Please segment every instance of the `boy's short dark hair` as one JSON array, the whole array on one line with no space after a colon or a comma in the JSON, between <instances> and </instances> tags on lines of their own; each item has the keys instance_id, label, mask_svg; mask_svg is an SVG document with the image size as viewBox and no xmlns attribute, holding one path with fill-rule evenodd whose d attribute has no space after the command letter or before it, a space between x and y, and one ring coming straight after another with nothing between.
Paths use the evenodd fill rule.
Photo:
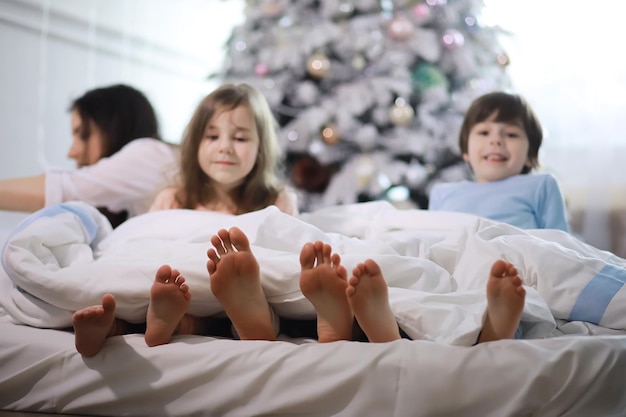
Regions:
<instances>
[{"instance_id":1,"label":"boy's short dark hair","mask_svg":"<svg viewBox=\"0 0 626 417\"><path fill-rule=\"evenodd\" d=\"M493 92L481 96L474 100L467 111L459 135L459 146L462 154L468 153L468 142L470 131L473 126L484 121L489 118L492 114L497 113L495 122L513 122L520 123L524 129L529 141L528 157L531 167L525 166L520 174L526 174L539 166L538 154L543 138L542 128L538 118L533 110L524 98L519 95L502 92Z\"/></svg>"}]
</instances>

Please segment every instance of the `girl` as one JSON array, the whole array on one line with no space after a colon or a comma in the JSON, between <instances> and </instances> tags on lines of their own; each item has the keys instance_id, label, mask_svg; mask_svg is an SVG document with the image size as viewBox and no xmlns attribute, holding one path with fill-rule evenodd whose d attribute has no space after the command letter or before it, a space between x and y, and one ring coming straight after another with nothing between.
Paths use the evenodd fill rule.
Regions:
<instances>
[{"instance_id":1,"label":"girl","mask_svg":"<svg viewBox=\"0 0 626 417\"><path fill-rule=\"evenodd\" d=\"M181 147L179 183L160 191L150 210L183 209L203 210L234 214L246 213L274 205L287 214L298 215L296 195L284 187L279 180L280 158L275 120L263 95L248 84L225 84L202 100L188 124ZM222 230L213 237L207 266L211 277L211 289L235 325L235 329L241 339L275 339L278 324L265 298L257 270L242 274L236 274L232 271L234 259L241 265L249 265L254 270L256 263L241 258L252 257L247 238L240 233ZM147 345L152 346L168 343L174 334L209 334L211 329L210 319L194 317L186 313L191 296L185 280L176 269L164 264L156 273L147 314L145 337ZM130 324L115 317L115 300L112 294L105 294L101 304L77 311L73 317L76 349L85 356L93 356L99 352L106 338L127 333Z\"/></svg>"},{"instance_id":2,"label":"girl","mask_svg":"<svg viewBox=\"0 0 626 417\"><path fill-rule=\"evenodd\" d=\"M295 194L285 189L279 180L280 159L275 120L265 99L260 92L246 84L225 84L201 101L186 130L181 148L180 179L176 186L164 189L156 198L150 210L182 208L240 214L261 209L274 204L285 213L294 215L298 213Z\"/></svg>"},{"instance_id":3,"label":"girl","mask_svg":"<svg viewBox=\"0 0 626 417\"><path fill-rule=\"evenodd\" d=\"M548 174L526 175L539 166L538 155L542 140L542 129L537 117L526 101L521 96L500 92L493 92L477 98L468 109L460 131L459 144L463 158L468 162L475 180L438 184L431 190L429 209L435 210L458 211L477 215L510 224L523 229L552 229L569 230L564 198L555 178Z\"/></svg>"},{"instance_id":4,"label":"girl","mask_svg":"<svg viewBox=\"0 0 626 417\"><path fill-rule=\"evenodd\" d=\"M143 93L127 85L113 85L92 90L74 100L70 108L73 141L67 156L76 160L77 170L49 169L43 174L29 177L0 180L0 210L34 212L46 206L73 200L80 200L100 208L109 219L114 227L129 217L144 213L148 210L157 192L168 179L166 173L176 163L177 148L164 142L159 137L158 123L154 109Z\"/></svg>"}]
</instances>

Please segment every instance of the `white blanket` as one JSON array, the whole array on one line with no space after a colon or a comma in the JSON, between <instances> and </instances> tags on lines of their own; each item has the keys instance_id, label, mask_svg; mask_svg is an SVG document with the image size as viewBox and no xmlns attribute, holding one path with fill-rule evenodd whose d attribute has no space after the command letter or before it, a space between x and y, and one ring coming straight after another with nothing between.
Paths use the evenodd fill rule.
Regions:
<instances>
[{"instance_id":1,"label":"white blanket","mask_svg":"<svg viewBox=\"0 0 626 417\"><path fill-rule=\"evenodd\" d=\"M545 337L554 333L556 321L579 322L580 326L567 327L569 332L601 333L603 328L626 330L626 273L624 260L586 245L563 232L546 230L526 231L470 215L420 210L398 210L383 201L334 207L296 217L288 216L274 207L239 216L184 210L154 212L133 218L114 230L97 210L82 203L67 203L45 209L30 216L12 232L2 253L3 272L0 276L0 302L13 321L38 327L59 328L69 326L74 310L99 303L104 293L113 293L117 300L117 316L133 322L144 321L154 275L159 265L168 264L179 269L186 278L193 294L189 313L205 317L221 312L221 307L211 293L206 265L206 251L210 246L209 238L219 229L239 226L248 236L261 268L261 279L267 298L277 314L293 318L314 317L313 308L299 290L299 252L305 242L320 240L330 243L349 271L359 262L371 257L380 264L390 287L390 302L399 324L410 337L470 346L475 341L483 320L486 303L484 289L491 265L498 257L512 262L518 269L527 289L526 307L522 318L525 337Z\"/></svg>"}]
</instances>

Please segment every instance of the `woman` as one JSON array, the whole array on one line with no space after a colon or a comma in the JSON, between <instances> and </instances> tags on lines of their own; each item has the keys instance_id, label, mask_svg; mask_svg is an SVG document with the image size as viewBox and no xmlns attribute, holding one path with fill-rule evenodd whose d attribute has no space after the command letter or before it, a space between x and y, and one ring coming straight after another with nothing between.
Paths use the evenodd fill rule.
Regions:
<instances>
[{"instance_id":1,"label":"woman","mask_svg":"<svg viewBox=\"0 0 626 417\"><path fill-rule=\"evenodd\" d=\"M33 212L47 206L67 201L79 200L100 208L115 227L128 218L148 211L154 197L168 182L173 169L176 165L177 147L159 139L158 123L154 109L143 93L129 86L120 84L91 90L73 101L70 107L73 142L67 156L76 160L77 169L49 169L45 173L35 176L0 180L0 210Z\"/></svg>"}]
</instances>

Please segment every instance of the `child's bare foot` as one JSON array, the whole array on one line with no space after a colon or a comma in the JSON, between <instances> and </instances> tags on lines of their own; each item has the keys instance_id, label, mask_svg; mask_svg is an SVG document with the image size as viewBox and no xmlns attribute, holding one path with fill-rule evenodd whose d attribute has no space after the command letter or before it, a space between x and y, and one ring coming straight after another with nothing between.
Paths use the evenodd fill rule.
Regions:
<instances>
[{"instance_id":1,"label":"child's bare foot","mask_svg":"<svg viewBox=\"0 0 626 417\"><path fill-rule=\"evenodd\" d=\"M357 321L367 336L370 342L379 343L400 339L399 328L389 304L387 284L377 263L368 258L364 263L360 263L354 268L352 277L348 280L348 286L345 292L349 303Z\"/></svg>"},{"instance_id":2,"label":"child's bare foot","mask_svg":"<svg viewBox=\"0 0 626 417\"><path fill-rule=\"evenodd\" d=\"M344 267L340 265L340 255L331 253L331 246L320 241L316 242L305 244L301 250L300 259L301 268L300 287L303 294L314 305L317 315L317 323L318 339L320 343L342 340L351 340L353 323L353 316L346 298L347 273Z\"/></svg>"},{"instance_id":3,"label":"child's bare foot","mask_svg":"<svg viewBox=\"0 0 626 417\"><path fill-rule=\"evenodd\" d=\"M522 282L515 267L511 264L502 260L498 260L492 266L490 276L486 288L488 305L486 319L478 339L478 343L503 339L509 339L514 338L515 332L519 324L521 316L523 311L525 299L525 290L522 285Z\"/></svg>"},{"instance_id":4,"label":"child's bare foot","mask_svg":"<svg viewBox=\"0 0 626 417\"><path fill-rule=\"evenodd\" d=\"M228 230L221 229L211 239L214 248L210 248L207 252L208 257L207 268L210 278L211 291L222 305L227 315L231 320L241 340L276 340L276 332L273 325L271 309L266 299L260 280L260 274L258 262L251 251L248 239L244 233L236 226Z\"/></svg>"},{"instance_id":5,"label":"child's bare foot","mask_svg":"<svg viewBox=\"0 0 626 417\"><path fill-rule=\"evenodd\" d=\"M172 268L168 265L162 265L157 271L155 275L155 279L150 292L150 303L148 309L146 320L146 324L145 341L148 346L155 346L169 343L173 334L178 333L182 334L191 333L192 329L186 328L187 322L183 323L182 320L189 306L191 294L183 276L181 276L178 270Z\"/></svg>"},{"instance_id":6,"label":"child's bare foot","mask_svg":"<svg viewBox=\"0 0 626 417\"><path fill-rule=\"evenodd\" d=\"M72 320L75 336L75 345L78 352L85 357L90 357L96 355L101 349L107 337L114 335L116 327L115 324L116 319L115 314L116 301L112 294L105 294L102 299L102 304L88 307L77 311L73 314Z\"/></svg>"}]
</instances>

